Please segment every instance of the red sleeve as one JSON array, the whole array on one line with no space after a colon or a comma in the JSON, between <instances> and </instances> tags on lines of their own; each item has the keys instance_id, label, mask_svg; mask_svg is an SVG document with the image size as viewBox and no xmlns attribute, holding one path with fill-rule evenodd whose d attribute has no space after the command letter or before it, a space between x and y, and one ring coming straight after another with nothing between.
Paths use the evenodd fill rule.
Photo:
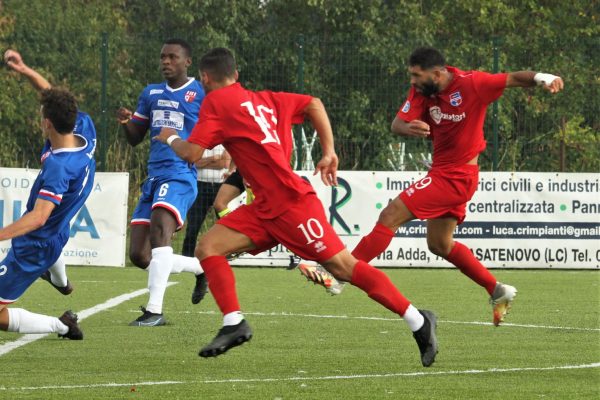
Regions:
<instances>
[{"instance_id":1,"label":"red sleeve","mask_svg":"<svg viewBox=\"0 0 600 400\"><path fill-rule=\"evenodd\" d=\"M214 109L212 102L207 98L205 98L200 109L198 121L192 130L187 140L188 142L197 144L206 149L211 149L223 142L222 127L219 119Z\"/></svg>"},{"instance_id":2,"label":"red sleeve","mask_svg":"<svg viewBox=\"0 0 600 400\"><path fill-rule=\"evenodd\" d=\"M313 98L312 96L300 94L283 92L276 92L278 93L273 93L274 97L287 111L291 116L291 124L299 124L303 122L305 117L304 111Z\"/></svg>"},{"instance_id":3,"label":"red sleeve","mask_svg":"<svg viewBox=\"0 0 600 400\"><path fill-rule=\"evenodd\" d=\"M423 119L423 115L425 110L424 97L421 95L411 86L409 93L406 100L398 111L396 116L406 122L409 122L416 119Z\"/></svg>"},{"instance_id":4,"label":"red sleeve","mask_svg":"<svg viewBox=\"0 0 600 400\"><path fill-rule=\"evenodd\" d=\"M502 95L505 88L506 87L507 73L490 74L490 73L478 71L473 71L473 82L475 91L481 100L486 104L491 103L496 100Z\"/></svg>"}]
</instances>

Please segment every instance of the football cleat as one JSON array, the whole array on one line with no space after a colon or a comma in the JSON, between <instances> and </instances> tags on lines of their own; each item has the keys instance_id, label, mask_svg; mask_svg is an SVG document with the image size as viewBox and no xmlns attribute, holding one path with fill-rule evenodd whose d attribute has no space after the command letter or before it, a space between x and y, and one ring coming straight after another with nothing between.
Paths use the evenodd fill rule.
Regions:
<instances>
[{"instance_id":1,"label":"football cleat","mask_svg":"<svg viewBox=\"0 0 600 400\"><path fill-rule=\"evenodd\" d=\"M498 327L504 320L505 315L509 312L513 301L517 293L517 289L515 287L497 282L496 286L492 295L489 301L493 308L493 324Z\"/></svg>"},{"instance_id":2,"label":"football cleat","mask_svg":"<svg viewBox=\"0 0 600 400\"><path fill-rule=\"evenodd\" d=\"M418 345L421 357L422 365L425 367L429 367L435 362L435 358L438 352L438 347L436 335L437 319L433 312L426 310L418 310L424 318L424 325L412 334Z\"/></svg>"},{"instance_id":3,"label":"football cleat","mask_svg":"<svg viewBox=\"0 0 600 400\"><path fill-rule=\"evenodd\" d=\"M295 255L289 255L290 262L286 268L288 270L292 270L296 268L302 261L303 260L299 257Z\"/></svg>"},{"instance_id":4,"label":"football cleat","mask_svg":"<svg viewBox=\"0 0 600 400\"><path fill-rule=\"evenodd\" d=\"M200 273L202 274L196 275L196 283L192 293L191 302L194 304L198 304L205 296L207 292L207 281L204 273Z\"/></svg>"},{"instance_id":5,"label":"football cleat","mask_svg":"<svg viewBox=\"0 0 600 400\"><path fill-rule=\"evenodd\" d=\"M48 282L57 290L62 294L64 295L68 295L72 293L74 289L69 280L67 280L67 285L63 287L58 286L54 284L51 280L51 275L49 270L47 270L39 277L42 279Z\"/></svg>"},{"instance_id":6,"label":"football cleat","mask_svg":"<svg viewBox=\"0 0 600 400\"><path fill-rule=\"evenodd\" d=\"M240 345L252 339L253 333L249 325L246 320L242 320L239 324L235 325L223 326L211 343L201 349L199 353L199 356L207 358L208 357L215 357L226 352L232 348Z\"/></svg>"},{"instance_id":7,"label":"football cleat","mask_svg":"<svg viewBox=\"0 0 600 400\"><path fill-rule=\"evenodd\" d=\"M313 265L305 263L298 264L298 268L303 276L308 280L314 283L325 287L326 291L332 295L340 295L346 283L338 281L333 275L320 265L317 264Z\"/></svg>"},{"instance_id":8,"label":"football cleat","mask_svg":"<svg viewBox=\"0 0 600 400\"><path fill-rule=\"evenodd\" d=\"M141 306L140 308L143 314L135 320L130 323L129 322L129 326L146 326L148 327L161 326L166 324L166 320L162 314L154 313L147 311L145 307Z\"/></svg>"},{"instance_id":9,"label":"football cleat","mask_svg":"<svg viewBox=\"0 0 600 400\"><path fill-rule=\"evenodd\" d=\"M70 310L63 312L63 315L58 318L62 323L68 327L67 333L63 334L58 334L58 337L65 338L72 340L83 340L83 333L80 328L78 324L78 316Z\"/></svg>"}]
</instances>

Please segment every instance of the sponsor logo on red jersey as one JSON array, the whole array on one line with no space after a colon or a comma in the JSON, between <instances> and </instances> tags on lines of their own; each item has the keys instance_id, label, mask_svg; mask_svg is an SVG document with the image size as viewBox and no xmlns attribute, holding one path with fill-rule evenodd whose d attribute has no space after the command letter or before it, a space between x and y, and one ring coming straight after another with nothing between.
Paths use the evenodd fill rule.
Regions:
<instances>
[{"instance_id":1,"label":"sponsor logo on red jersey","mask_svg":"<svg viewBox=\"0 0 600 400\"><path fill-rule=\"evenodd\" d=\"M194 91L186 91L186 93L184 97L187 103L188 102L193 102L196 96L196 92Z\"/></svg>"}]
</instances>

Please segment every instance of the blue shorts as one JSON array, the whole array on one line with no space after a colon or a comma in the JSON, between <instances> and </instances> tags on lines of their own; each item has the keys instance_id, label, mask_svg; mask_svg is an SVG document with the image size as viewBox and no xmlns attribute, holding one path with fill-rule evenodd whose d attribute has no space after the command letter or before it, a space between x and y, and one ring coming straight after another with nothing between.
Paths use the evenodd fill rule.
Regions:
<instances>
[{"instance_id":1,"label":"blue shorts","mask_svg":"<svg viewBox=\"0 0 600 400\"><path fill-rule=\"evenodd\" d=\"M181 229L184 224L188 210L192 205L197 195L197 182L196 177L191 174L181 174L177 176L164 176L147 178L142 185L142 193L137 205L132 215L131 224L149 225L151 217L152 210L158 207L166 209L172 213L177 222L177 229Z\"/></svg>"},{"instance_id":2,"label":"blue shorts","mask_svg":"<svg viewBox=\"0 0 600 400\"><path fill-rule=\"evenodd\" d=\"M26 290L26 289L56 262L68 240L68 233L56 235L44 241L36 241L28 240L26 236L18 237L12 240L11 247L6 258L0 264L0 304L7 304L16 301Z\"/></svg>"}]
</instances>

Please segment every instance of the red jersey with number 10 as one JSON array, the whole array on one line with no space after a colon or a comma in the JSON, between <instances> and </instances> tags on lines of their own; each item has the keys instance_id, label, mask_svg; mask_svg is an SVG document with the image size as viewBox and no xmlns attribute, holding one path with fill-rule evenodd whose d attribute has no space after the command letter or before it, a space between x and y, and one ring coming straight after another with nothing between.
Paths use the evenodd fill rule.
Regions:
<instances>
[{"instance_id":1,"label":"red jersey with number 10","mask_svg":"<svg viewBox=\"0 0 600 400\"><path fill-rule=\"evenodd\" d=\"M453 79L447 88L434 96L426 97L419 93L412 86L406 101L398 112L397 117L407 122L417 119L427 122L430 126L430 137L433 142L433 167L448 167L464 165L485 149L486 145L483 132L483 126L487 106L501 96L506 86L507 73L494 74L478 71L462 71L456 68L449 66L445 67L453 74Z\"/></svg>"},{"instance_id":2,"label":"red jersey with number 10","mask_svg":"<svg viewBox=\"0 0 600 400\"><path fill-rule=\"evenodd\" d=\"M201 106L199 119L187 141L209 149L221 144L226 148L242 175L250 184L255 196L254 203L259 217L265 219L275 218L282 213L302 195L314 192L312 187L292 170L290 161L293 146L292 125L302 123L304 119L304 110L311 100L311 96L290 93L265 91L255 92L243 88L239 83L212 91L206 96Z\"/></svg>"}]
</instances>

